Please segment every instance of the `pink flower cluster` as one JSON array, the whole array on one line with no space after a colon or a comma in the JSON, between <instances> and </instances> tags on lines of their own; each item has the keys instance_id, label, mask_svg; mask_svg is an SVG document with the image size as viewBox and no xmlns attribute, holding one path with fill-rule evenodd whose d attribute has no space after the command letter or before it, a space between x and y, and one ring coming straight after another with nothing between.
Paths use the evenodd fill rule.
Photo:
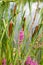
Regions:
<instances>
[{"instance_id":1,"label":"pink flower cluster","mask_svg":"<svg viewBox=\"0 0 43 65\"><path fill-rule=\"evenodd\" d=\"M22 41L24 38L24 31L21 30L20 33L20 40Z\"/></svg>"},{"instance_id":2,"label":"pink flower cluster","mask_svg":"<svg viewBox=\"0 0 43 65\"><path fill-rule=\"evenodd\" d=\"M6 58L3 58L2 63L2 65L6 65Z\"/></svg>"},{"instance_id":3,"label":"pink flower cluster","mask_svg":"<svg viewBox=\"0 0 43 65\"><path fill-rule=\"evenodd\" d=\"M18 44L21 44L24 39L24 31L22 30L20 30L19 36L19 40Z\"/></svg>"},{"instance_id":4,"label":"pink flower cluster","mask_svg":"<svg viewBox=\"0 0 43 65\"><path fill-rule=\"evenodd\" d=\"M29 55L25 63L27 65L38 65L38 62L34 60L33 61Z\"/></svg>"},{"instance_id":5,"label":"pink flower cluster","mask_svg":"<svg viewBox=\"0 0 43 65\"><path fill-rule=\"evenodd\" d=\"M2 63L2 65L6 65L6 58L3 58ZM9 64L12 65L12 63Z\"/></svg>"}]
</instances>

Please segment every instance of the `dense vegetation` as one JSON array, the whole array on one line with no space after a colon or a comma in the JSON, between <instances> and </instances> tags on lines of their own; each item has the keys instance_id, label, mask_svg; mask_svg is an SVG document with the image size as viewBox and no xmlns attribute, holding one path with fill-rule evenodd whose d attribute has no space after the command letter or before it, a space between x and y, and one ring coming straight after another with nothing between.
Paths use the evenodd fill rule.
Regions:
<instances>
[{"instance_id":1,"label":"dense vegetation","mask_svg":"<svg viewBox=\"0 0 43 65\"><path fill-rule=\"evenodd\" d=\"M25 62L28 56L30 56L32 60L37 61L38 65L43 65L43 8L41 9L38 8L40 2L38 0L37 3L38 1L37 10L34 17L32 27L33 25L38 11L39 15L40 13L40 18L39 22L40 22L38 26L38 30L37 28L35 32L37 33L33 34L33 35L30 42L29 38L30 40L30 32L28 30L29 26L29 22L28 25L25 24L25 28L24 31L25 37L20 47L20 56L18 53L18 49L19 51L17 41L16 44L14 38L15 34L15 30L16 28L19 32L23 23L23 21L26 21L26 18L24 19L25 12L23 12L23 8L25 5L27 1L27 0L12 0L13 1L16 3L13 9L10 10L10 17L9 15L9 11L8 13L9 9L10 3L9 1L12 1L10 0L2 0L4 1L0 2L0 65L12 65L10 64L15 65L25 65ZM21 22L20 22L18 27L16 26L17 20L16 22L17 18L17 17L20 11L20 8L19 10L21 3L22 5L22 11ZM31 3L35 0L30 0L32 1L28 0L29 8L30 8L30 14L29 15L31 20ZM6 63L7 64L2 64L3 58L4 60ZM30 30L32 28L31 26ZM30 23L30 20L28 20L29 21Z\"/></svg>"}]
</instances>

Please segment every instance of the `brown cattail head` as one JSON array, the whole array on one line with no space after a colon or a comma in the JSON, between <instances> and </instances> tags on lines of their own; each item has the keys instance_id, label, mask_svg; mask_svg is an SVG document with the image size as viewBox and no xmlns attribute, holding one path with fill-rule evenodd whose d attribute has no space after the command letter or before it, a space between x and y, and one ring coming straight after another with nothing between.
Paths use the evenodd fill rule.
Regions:
<instances>
[{"instance_id":1,"label":"brown cattail head","mask_svg":"<svg viewBox=\"0 0 43 65\"><path fill-rule=\"evenodd\" d=\"M22 27L23 31L24 31L25 24L26 16L25 18L24 16L23 21L24 19Z\"/></svg>"},{"instance_id":2,"label":"brown cattail head","mask_svg":"<svg viewBox=\"0 0 43 65\"><path fill-rule=\"evenodd\" d=\"M38 31L39 29L39 26L37 26L36 25L35 30L32 36L33 38L34 36Z\"/></svg>"},{"instance_id":3,"label":"brown cattail head","mask_svg":"<svg viewBox=\"0 0 43 65\"><path fill-rule=\"evenodd\" d=\"M8 32L9 37L12 33L13 23L14 22L10 21Z\"/></svg>"},{"instance_id":4,"label":"brown cattail head","mask_svg":"<svg viewBox=\"0 0 43 65\"><path fill-rule=\"evenodd\" d=\"M25 16L23 20L24 20L25 22L26 18Z\"/></svg>"},{"instance_id":5,"label":"brown cattail head","mask_svg":"<svg viewBox=\"0 0 43 65\"><path fill-rule=\"evenodd\" d=\"M24 30L24 23L22 26L23 32Z\"/></svg>"},{"instance_id":6,"label":"brown cattail head","mask_svg":"<svg viewBox=\"0 0 43 65\"><path fill-rule=\"evenodd\" d=\"M14 16L16 14L16 10L17 6L15 3L14 10Z\"/></svg>"}]
</instances>

